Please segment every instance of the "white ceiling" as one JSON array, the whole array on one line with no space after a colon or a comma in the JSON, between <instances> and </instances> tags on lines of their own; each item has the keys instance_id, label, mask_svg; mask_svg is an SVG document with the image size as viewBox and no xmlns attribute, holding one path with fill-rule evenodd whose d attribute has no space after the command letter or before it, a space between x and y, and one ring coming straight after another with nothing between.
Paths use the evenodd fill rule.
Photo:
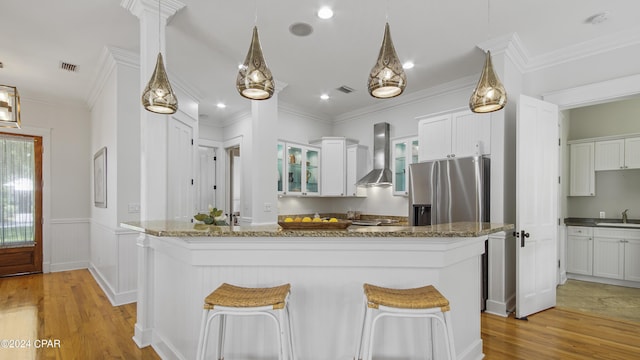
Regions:
<instances>
[{"instance_id":1,"label":"white ceiling","mask_svg":"<svg viewBox=\"0 0 640 360\"><path fill-rule=\"evenodd\" d=\"M263 51L276 81L288 84L279 95L279 101L330 120L350 112L385 102L391 105L399 99L378 100L369 96L366 89L368 74L377 57L387 16L396 50L402 61L411 60L417 65L407 72L407 94L462 78L479 75L484 60L483 53L475 45L506 34L517 33L531 58L541 57L574 46L601 44L622 34L635 33L640 38L639 21L640 1L630 0L491 0L489 19L487 1L466 0L432 1L402 0L313 0L250 0L230 1L180 0L186 5L168 22L165 60L170 80L187 85L199 99L201 120L216 123L250 109L250 101L238 95L235 86L238 65L246 56L256 15ZM5 65L0 71L0 83L17 85L23 97L36 98L53 94L67 99L86 101L93 86L101 53L106 45L139 53L139 20L121 5L121 0L3 0L0 12L0 33L4 34L0 49L0 61ZM304 22L313 26L314 32L306 37L293 36L287 28L295 22ZM321 20L314 14L321 5L332 5L336 16L329 20ZM585 19L604 11L609 11L609 20L597 25L588 24ZM72 73L58 69L61 61L78 65L78 73ZM334 90L342 84L357 90L349 95ZM323 102L318 96L327 92L332 98ZM217 102L227 103L227 109L217 109Z\"/></svg>"}]
</instances>

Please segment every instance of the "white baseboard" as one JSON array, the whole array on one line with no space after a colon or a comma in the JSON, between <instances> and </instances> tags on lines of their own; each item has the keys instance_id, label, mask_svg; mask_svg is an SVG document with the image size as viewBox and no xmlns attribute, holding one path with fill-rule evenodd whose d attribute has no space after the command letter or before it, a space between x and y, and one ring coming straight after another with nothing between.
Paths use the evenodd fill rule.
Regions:
<instances>
[{"instance_id":1,"label":"white baseboard","mask_svg":"<svg viewBox=\"0 0 640 360\"><path fill-rule=\"evenodd\" d=\"M503 317L507 317L509 313L507 307L507 303L503 302L499 302L490 300L486 300L486 307L485 312L490 314L497 315Z\"/></svg>"},{"instance_id":2,"label":"white baseboard","mask_svg":"<svg viewBox=\"0 0 640 360\"><path fill-rule=\"evenodd\" d=\"M88 265L88 269L109 300L112 306L118 306L131 303L137 302L137 291L133 290L125 292L120 293L116 293L105 279L99 270L92 264Z\"/></svg>"},{"instance_id":3,"label":"white baseboard","mask_svg":"<svg viewBox=\"0 0 640 360\"><path fill-rule=\"evenodd\" d=\"M612 285L623 286L627 287L640 288L640 282L624 280L612 279L592 276L576 274L569 274L568 272L567 277L568 279L572 279L589 282L593 282Z\"/></svg>"},{"instance_id":4,"label":"white baseboard","mask_svg":"<svg viewBox=\"0 0 640 360\"><path fill-rule=\"evenodd\" d=\"M140 328L138 323L136 323L134 329L134 335L133 340L139 348L150 346L152 343L153 332L152 329L144 329Z\"/></svg>"},{"instance_id":5,"label":"white baseboard","mask_svg":"<svg viewBox=\"0 0 640 360\"><path fill-rule=\"evenodd\" d=\"M50 270L46 272L58 272L74 270L87 269L89 264L88 261L74 261L76 262L71 262L51 264L48 265L49 269Z\"/></svg>"}]
</instances>

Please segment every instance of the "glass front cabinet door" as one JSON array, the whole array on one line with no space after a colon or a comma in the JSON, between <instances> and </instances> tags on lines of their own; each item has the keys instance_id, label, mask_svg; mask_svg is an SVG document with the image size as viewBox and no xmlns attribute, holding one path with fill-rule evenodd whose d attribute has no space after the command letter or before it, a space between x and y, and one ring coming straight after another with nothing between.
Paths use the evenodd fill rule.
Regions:
<instances>
[{"instance_id":1,"label":"glass front cabinet door","mask_svg":"<svg viewBox=\"0 0 640 360\"><path fill-rule=\"evenodd\" d=\"M394 195L408 195L408 177L409 165L418 161L418 141L417 137L412 137L395 140L392 145L393 155L392 159L393 161L392 167L393 177L393 191Z\"/></svg>"},{"instance_id":2,"label":"glass front cabinet door","mask_svg":"<svg viewBox=\"0 0 640 360\"><path fill-rule=\"evenodd\" d=\"M285 169L285 163L284 159L285 155L284 151L285 147L285 143L279 142L277 144L277 190L278 194L282 194L284 192L285 176L284 177Z\"/></svg>"},{"instance_id":3,"label":"glass front cabinet door","mask_svg":"<svg viewBox=\"0 0 640 360\"><path fill-rule=\"evenodd\" d=\"M319 195L319 171L320 149L296 144L286 144L278 143L278 171L280 171L280 146L287 150L283 152L283 163L287 166L283 166L283 189L281 189L281 181L278 182L278 192L284 195Z\"/></svg>"}]
</instances>

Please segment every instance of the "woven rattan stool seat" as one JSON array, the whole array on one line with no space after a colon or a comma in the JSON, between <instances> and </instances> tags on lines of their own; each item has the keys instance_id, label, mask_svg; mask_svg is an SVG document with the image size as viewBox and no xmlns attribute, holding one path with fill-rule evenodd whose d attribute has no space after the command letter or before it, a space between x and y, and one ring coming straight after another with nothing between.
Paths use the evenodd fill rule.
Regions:
<instances>
[{"instance_id":1,"label":"woven rattan stool seat","mask_svg":"<svg viewBox=\"0 0 640 360\"><path fill-rule=\"evenodd\" d=\"M280 309L284 308L286 298L290 290L290 284L286 284L275 287L267 288L251 288L241 287L224 283L205 298L204 309L212 309L216 306L231 307L252 307L273 306L273 309Z\"/></svg>"},{"instance_id":2,"label":"woven rattan stool seat","mask_svg":"<svg viewBox=\"0 0 640 360\"><path fill-rule=\"evenodd\" d=\"M406 309L417 309L440 308L442 312L450 311L449 302L436 288L431 285L417 288L405 289L395 289L380 287L365 283L363 286L366 297L367 297L368 307L377 309L381 305L391 307Z\"/></svg>"}]
</instances>

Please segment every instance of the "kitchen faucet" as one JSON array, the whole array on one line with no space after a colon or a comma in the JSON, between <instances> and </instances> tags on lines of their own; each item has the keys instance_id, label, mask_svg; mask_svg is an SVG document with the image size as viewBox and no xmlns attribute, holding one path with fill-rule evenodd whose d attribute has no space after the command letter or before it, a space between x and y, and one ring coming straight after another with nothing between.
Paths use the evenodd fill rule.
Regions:
<instances>
[{"instance_id":1,"label":"kitchen faucet","mask_svg":"<svg viewBox=\"0 0 640 360\"><path fill-rule=\"evenodd\" d=\"M622 212L622 223L627 223L628 217L627 218L627 213L629 209L627 209Z\"/></svg>"}]
</instances>

